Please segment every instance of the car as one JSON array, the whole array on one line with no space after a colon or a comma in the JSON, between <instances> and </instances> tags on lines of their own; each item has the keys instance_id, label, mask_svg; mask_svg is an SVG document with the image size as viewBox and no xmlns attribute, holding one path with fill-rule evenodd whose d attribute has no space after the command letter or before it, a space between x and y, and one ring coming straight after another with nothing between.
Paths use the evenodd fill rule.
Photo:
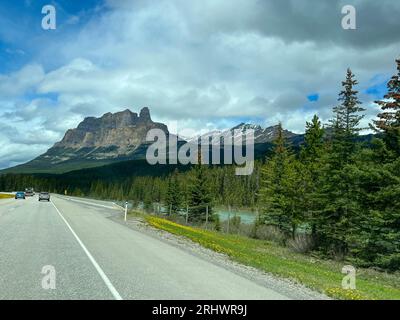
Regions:
<instances>
[{"instance_id":1,"label":"car","mask_svg":"<svg viewBox=\"0 0 400 320\"><path fill-rule=\"evenodd\" d=\"M34 192L33 188L26 188L25 191L25 196L34 196Z\"/></svg>"},{"instance_id":2,"label":"car","mask_svg":"<svg viewBox=\"0 0 400 320\"><path fill-rule=\"evenodd\" d=\"M48 201L49 203L50 199L50 194L47 192L40 192L39 195L39 201L43 201L41 200Z\"/></svg>"},{"instance_id":3,"label":"car","mask_svg":"<svg viewBox=\"0 0 400 320\"><path fill-rule=\"evenodd\" d=\"M15 199L26 199L25 192L16 192L15 197Z\"/></svg>"}]
</instances>

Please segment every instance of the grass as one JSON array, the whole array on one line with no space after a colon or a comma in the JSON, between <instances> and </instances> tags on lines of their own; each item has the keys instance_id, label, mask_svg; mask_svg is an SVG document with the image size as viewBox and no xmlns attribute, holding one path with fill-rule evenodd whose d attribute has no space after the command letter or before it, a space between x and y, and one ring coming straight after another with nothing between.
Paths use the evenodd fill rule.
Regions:
<instances>
[{"instance_id":1,"label":"grass","mask_svg":"<svg viewBox=\"0 0 400 320\"><path fill-rule=\"evenodd\" d=\"M6 194L0 194L0 200L3 199L15 198L14 197L14 195Z\"/></svg>"},{"instance_id":2,"label":"grass","mask_svg":"<svg viewBox=\"0 0 400 320\"><path fill-rule=\"evenodd\" d=\"M182 225L157 217L146 215L145 219L152 226L177 235L183 236L205 247L227 255L233 260L278 276L291 279L312 289L316 290L336 299L364 300L383 299L400 299L400 275L383 273L368 269L357 269L356 290L346 290L341 287L342 280L344 276L341 272L343 264L334 261L322 260L308 256L294 253L288 249L273 243L249 238L237 235L225 234Z\"/></svg>"}]
</instances>

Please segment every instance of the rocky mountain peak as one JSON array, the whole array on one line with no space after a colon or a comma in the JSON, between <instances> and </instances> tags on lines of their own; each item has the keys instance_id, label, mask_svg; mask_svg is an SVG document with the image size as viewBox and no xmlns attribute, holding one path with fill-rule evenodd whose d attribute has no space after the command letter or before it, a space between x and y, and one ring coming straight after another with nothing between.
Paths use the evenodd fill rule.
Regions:
<instances>
[{"instance_id":1,"label":"rocky mountain peak","mask_svg":"<svg viewBox=\"0 0 400 320\"><path fill-rule=\"evenodd\" d=\"M229 129L225 130L216 130L197 136L187 139L191 142L198 142L202 138L212 138L211 141L212 144L220 144L220 140L219 136L226 137L232 136L234 140L243 141L246 139L245 132L250 129L254 130L254 143L263 143L272 142L277 136L279 125L270 126L265 128L259 125L255 124L251 124L242 122L238 125ZM284 129L283 131L285 138L290 138L296 136L296 134Z\"/></svg>"},{"instance_id":2,"label":"rocky mountain peak","mask_svg":"<svg viewBox=\"0 0 400 320\"><path fill-rule=\"evenodd\" d=\"M87 148L108 148L112 147L119 150L120 154L136 148L145 142L146 135L149 130L155 128L161 129L167 133L168 129L164 124L152 122L149 108L146 107L141 110L139 115L128 109L114 113L107 113L99 118L93 117L86 117L75 129L71 129L67 131L63 139L55 145L55 147L62 148L76 149Z\"/></svg>"},{"instance_id":3,"label":"rocky mountain peak","mask_svg":"<svg viewBox=\"0 0 400 320\"><path fill-rule=\"evenodd\" d=\"M259 125L251 124L242 122L238 125L230 129L231 131L236 130L242 130L242 131L251 129L256 131L263 130L263 128Z\"/></svg>"},{"instance_id":4,"label":"rocky mountain peak","mask_svg":"<svg viewBox=\"0 0 400 320\"><path fill-rule=\"evenodd\" d=\"M147 107L145 107L141 109L139 117L141 121L153 121L151 120L150 111L148 107Z\"/></svg>"}]
</instances>

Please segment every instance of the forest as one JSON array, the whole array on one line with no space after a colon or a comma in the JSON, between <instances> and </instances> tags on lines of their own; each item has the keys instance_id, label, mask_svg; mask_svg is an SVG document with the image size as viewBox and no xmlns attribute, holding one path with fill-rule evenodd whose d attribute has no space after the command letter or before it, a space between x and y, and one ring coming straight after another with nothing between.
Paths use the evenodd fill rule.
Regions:
<instances>
[{"instance_id":1,"label":"forest","mask_svg":"<svg viewBox=\"0 0 400 320\"><path fill-rule=\"evenodd\" d=\"M195 209L208 206L211 214L214 206L227 206L250 209L259 212L257 224L276 228L287 240L306 235L312 240L312 250L326 257L346 260L358 266L379 268L392 271L400 269L400 58L396 62L398 72L387 82L387 93L382 99L375 102L380 108L380 112L369 126L374 133L372 141L363 141L358 138L363 129L360 124L366 112L359 100L355 75L348 69L338 97L338 105L333 107L331 120L323 125L317 114L305 124L305 137L300 149L292 147L285 138L281 126L271 151L261 160L256 160L254 173L249 176L235 176L235 166L213 166L197 165L185 168L177 166L158 173L146 174L145 170L140 174L112 179L99 176L70 176L65 179L55 176L9 174L0 176L0 190L14 191L31 185L37 189L61 193L67 190L68 194L115 200L128 200L136 203L144 203L144 208L150 208L155 202L170 208L170 213L176 213L190 206L195 220L204 220L204 210ZM214 221L218 225L218 218L214 217Z\"/></svg>"}]
</instances>

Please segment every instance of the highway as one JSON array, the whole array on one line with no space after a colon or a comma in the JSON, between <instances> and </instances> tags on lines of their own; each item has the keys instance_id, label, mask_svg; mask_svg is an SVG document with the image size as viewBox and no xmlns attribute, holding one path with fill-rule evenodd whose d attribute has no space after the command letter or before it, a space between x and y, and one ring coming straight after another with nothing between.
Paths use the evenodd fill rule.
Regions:
<instances>
[{"instance_id":1,"label":"highway","mask_svg":"<svg viewBox=\"0 0 400 320\"><path fill-rule=\"evenodd\" d=\"M166 299L291 299L285 295L204 259L165 242L111 220L109 217L122 214L121 210L109 203L88 200L80 201L53 195L51 202L39 202L37 196L23 200L0 200L0 299ZM55 288L43 287L43 279L51 275L42 270L53 267Z\"/></svg>"}]
</instances>

